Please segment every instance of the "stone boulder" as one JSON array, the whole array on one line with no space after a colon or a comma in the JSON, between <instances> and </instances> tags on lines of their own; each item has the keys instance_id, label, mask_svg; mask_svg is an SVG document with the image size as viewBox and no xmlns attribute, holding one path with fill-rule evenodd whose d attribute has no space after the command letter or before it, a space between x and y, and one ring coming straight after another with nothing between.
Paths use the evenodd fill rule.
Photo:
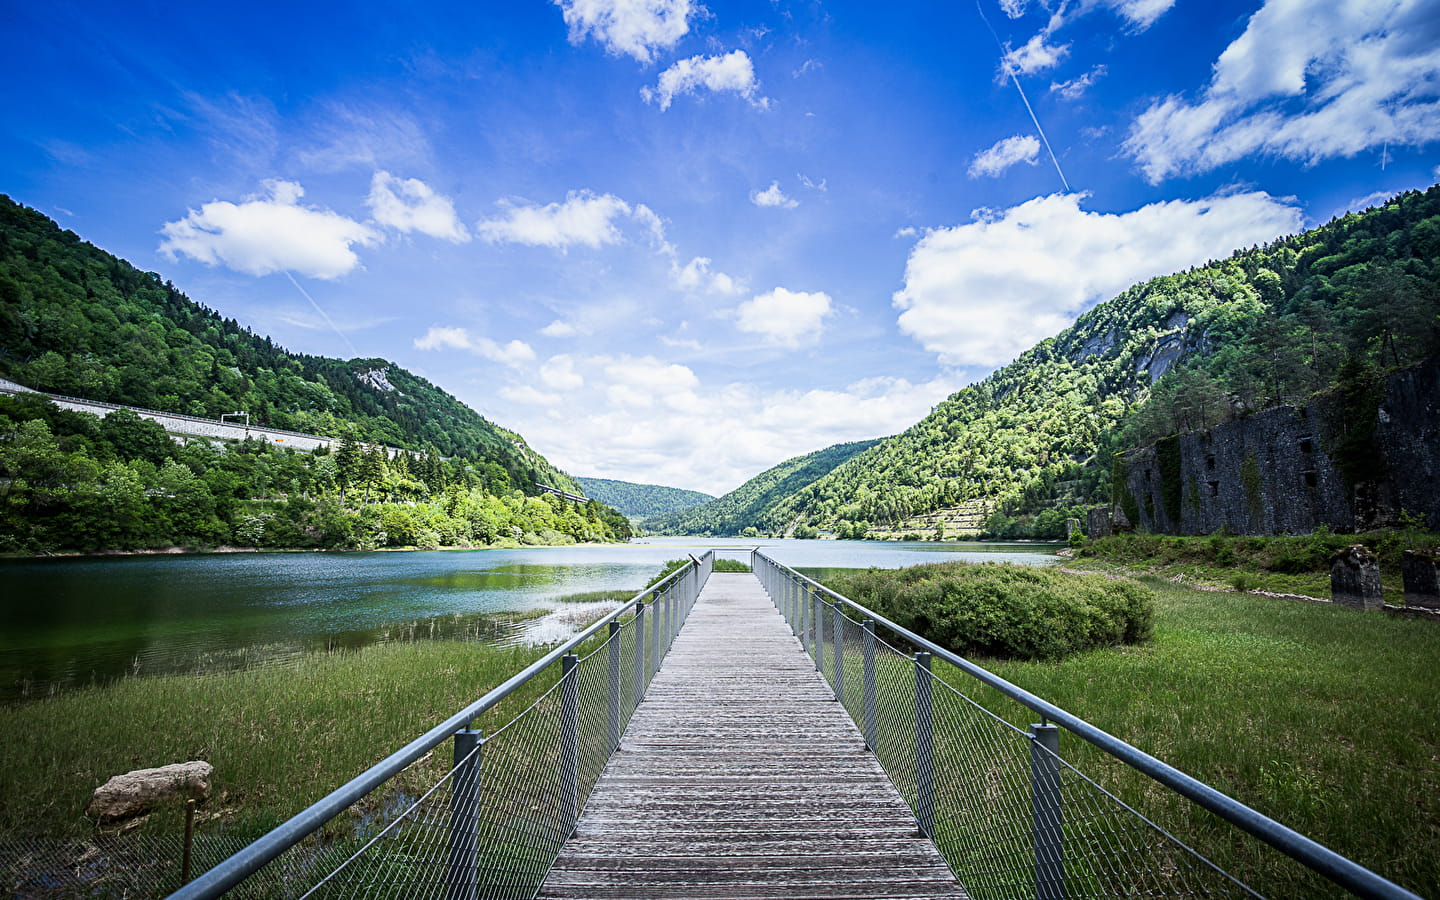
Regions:
<instances>
[{"instance_id":1,"label":"stone boulder","mask_svg":"<svg viewBox=\"0 0 1440 900\"><path fill-rule=\"evenodd\" d=\"M1338 552L1331 557L1331 583L1332 599L1335 603L1363 610L1379 610L1383 608L1383 597L1377 556L1362 545L1353 545Z\"/></svg>"},{"instance_id":2,"label":"stone boulder","mask_svg":"<svg viewBox=\"0 0 1440 900\"><path fill-rule=\"evenodd\" d=\"M1427 551L1405 551L1402 560L1402 572L1404 587L1404 602L1406 606L1433 609L1440 609L1440 548Z\"/></svg>"},{"instance_id":3,"label":"stone boulder","mask_svg":"<svg viewBox=\"0 0 1440 900\"><path fill-rule=\"evenodd\" d=\"M145 814L162 804L172 800L194 799L203 802L209 795L213 766L203 761L191 761L150 769L137 770L113 777L94 791L86 815L102 821L115 821Z\"/></svg>"}]
</instances>

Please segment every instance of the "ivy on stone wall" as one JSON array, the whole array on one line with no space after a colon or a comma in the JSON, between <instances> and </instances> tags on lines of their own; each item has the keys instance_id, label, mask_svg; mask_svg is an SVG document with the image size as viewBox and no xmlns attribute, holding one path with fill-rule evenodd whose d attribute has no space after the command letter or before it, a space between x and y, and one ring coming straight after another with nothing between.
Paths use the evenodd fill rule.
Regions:
<instances>
[{"instance_id":1,"label":"ivy on stone wall","mask_svg":"<svg viewBox=\"0 0 1440 900\"><path fill-rule=\"evenodd\" d=\"M1156 452L1160 478L1161 497L1164 510L1172 527L1178 526L1181 520L1181 505L1183 494L1183 480L1181 472L1181 458L1180 439L1178 435L1171 435L1156 442Z\"/></svg>"}]
</instances>

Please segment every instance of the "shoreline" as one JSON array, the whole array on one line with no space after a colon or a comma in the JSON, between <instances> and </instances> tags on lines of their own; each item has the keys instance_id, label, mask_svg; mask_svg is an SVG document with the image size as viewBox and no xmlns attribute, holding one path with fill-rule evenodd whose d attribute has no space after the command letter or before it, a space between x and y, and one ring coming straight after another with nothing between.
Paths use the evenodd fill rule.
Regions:
<instances>
[{"instance_id":1,"label":"shoreline","mask_svg":"<svg viewBox=\"0 0 1440 900\"><path fill-rule=\"evenodd\" d=\"M628 543L624 541L578 541L567 544L523 544L517 541L479 546L451 546L424 548L415 546L401 547L354 548L313 548L299 547L267 548L221 545L209 549L179 546L137 549L111 549L84 551L58 551L42 553L0 553L0 560L29 560L155 556L211 555L285 553L398 553L421 552L463 552L524 549L547 549L582 546L600 546Z\"/></svg>"}]
</instances>

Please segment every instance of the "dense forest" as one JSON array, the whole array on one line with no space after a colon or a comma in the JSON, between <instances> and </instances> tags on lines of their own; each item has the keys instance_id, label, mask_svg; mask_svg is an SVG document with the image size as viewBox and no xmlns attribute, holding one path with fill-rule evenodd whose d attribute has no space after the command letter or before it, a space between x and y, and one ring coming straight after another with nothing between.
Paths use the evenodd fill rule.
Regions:
<instances>
[{"instance_id":1,"label":"dense forest","mask_svg":"<svg viewBox=\"0 0 1440 900\"><path fill-rule=\"evenodd\" d=\"M992 511L984 531L998 537L1047 536L1066 515L1110 499L1112 463L1116 454L1172 434L1201 429L1344 385L1348 389L1440 351L1440 188L1405 193L1364 213L1348 214L1312 231L1237 252L1223 260L1139 284L1091 310L1060 335L1042 342L982 381L950 396L922 421L804 483L795 483L730 517L710 516L711 507L729 508L730 496L666 522L680 529L734 533L751 526L762 532L829 530L845 536L920 528L920 515L982 500Z\"/></svg>"},{"instance_id":2,"label":"dense forest","mask_svg":"<svg viewBox=\"0 0 1440 900\"><path fill-rule=\"evenodd\" d=\"M500 469L512 487L533 494L535 481L578 493L578 486L525 444L521 436L492 424L439 388L399 367L377 359L342 360L291 353L236 322L194 302L155 273L144 272L86 242L39 213L0 195L0 375L41 391L209 418L242 409L255 424L410 449ZM488 471L486 478L497 481L500 472Z\"/></svg>"},{"instance_id":3,"label":"dense forest","mask_svg":"<svg viewBox=\"0 0 1440 900\"><path fill-rule=\"evenodd\" d=\"M423 379L381 360L341 360L293 354L191 300L153 273L145 273L62 230L47 218L0 195L0 374L39 390L210 418L239 409L249 412L252 422L342 438L336 450L301 453L256 441L225 445L200 440L178 445L155 423L125 410L101 417L61 410L38 394L0 400L0 552L27 552L225 545L288 547L462 546L625 539L632 533L626 518L599 502L576 504L538 493L537 482L578 493L580 486L528 447L520 436L494 425Z\"/></svg>"},{"instance_id":4,"label":"dense forest","mask_svg":"<svg viewBox=\"0 0 1440 900\"><path fill-rule=\"evenodd\" d=\"M777 533L785 529L785 523L775 512L790 496L876 444L875 440L839 444L784 462L754 477L738 488L711 502L649 520L647 528L662 534L705 534L754 536L758 533Z\"/></svg>"},{"instance_id":5,"label":"dense forest","mask_svg":"<svg viewBox=\"0 0 1440 900\"><path fill-rule=\"evenodd\" d=\"M610 506L637 523L642 523L651 518L675 511L687 509L717 499L711 495L696 491L650 484L641 484L609 479L586 477L575 477L586 495Z\"/></svg>"}]
</instances>

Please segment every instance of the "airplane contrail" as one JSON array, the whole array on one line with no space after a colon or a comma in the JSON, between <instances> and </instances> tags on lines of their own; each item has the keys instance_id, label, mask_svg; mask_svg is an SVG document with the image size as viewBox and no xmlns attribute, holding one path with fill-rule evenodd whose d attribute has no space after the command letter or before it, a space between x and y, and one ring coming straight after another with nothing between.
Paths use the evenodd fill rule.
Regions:
<instances>
[{"instance_id":1,"label":"airplane contrail","mask_svg":"<svg viewBox=\"0 0 1440 900\"><path fill-rule=\"evenodd\" d=\"M354 359L361 356L358 350L346 335L340 331L330 318L311 296L294 278L288 270L284 270L287 277L296 288L309 302L316 311L350 349Z\"/></svg>"},{"instance_id":2,"label":"airplane contrail","mask_svg":"<svg viewBox=\"0 0 1440 900\"><path fill-rule=\"evenodd\" d=\"M1002 65L1021 98L1034 125L1047 151L1067 193L1072 191L1050 143L1015 73L1015 67L1006 60L1008 53L1004 44L983 10L980 0L976 0L977 11L995 40L1001 53Z\"/></svg>"}]
</instances>

